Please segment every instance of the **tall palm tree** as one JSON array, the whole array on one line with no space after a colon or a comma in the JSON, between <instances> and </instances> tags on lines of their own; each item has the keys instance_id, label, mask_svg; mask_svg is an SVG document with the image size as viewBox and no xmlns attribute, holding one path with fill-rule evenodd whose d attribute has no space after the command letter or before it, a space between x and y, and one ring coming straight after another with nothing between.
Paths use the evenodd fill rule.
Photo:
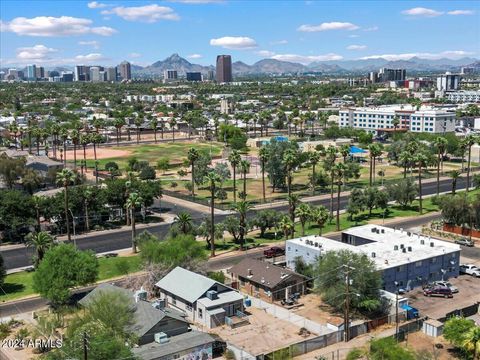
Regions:
<instances>
[{"instance_id":1,"label":"tall palm tree","mask_svg":"<svg viewBox=\"0 0 480 360\"><path fill-rule=\"evenodd\" d=\"M241 159L241 157L238 151L234 149L232 151L228 157L228 159L232 167L233 171L233 191L234 203L236 203L236 171L237 167L240 163Z\"/></svg>"},{"instance_id":2,"label":"tall palm tree","mask_svg":"<svg viewBox=\"0 0 480 360\"><path fill-rule=\"evenodd\" d=\"M460 171L458 170L453 170L452 172L451 170L450 176L452 180L452 195L455 195L456 191L457 181L460 175Z\"/></svg>"},{"instance_id":3,"label":"tall palm tree","mask_svg":"<svg viewBox=\"0 0 480 360\"><path fill-rule=\"evenodd\" d=\"M290 218L293 223L295 223L295 213L296 209L300 202L299 197L298 195L294 194L291 195L287 197L288 203L288 210Z\"/></svg>"},{"instance_id":4,"label":"tall palm tree","mask_svg":"<svg viewBox=\"0 0 480 360\"><path fill-rule=\"evenodd\" d=\"M292 235L292 230L294 229L294 225L291 220L288 216L284 215L280 220L279 222L279 226L282 230L284 234L286 241L291 233Z\"/></svg>"},{"instance_id":5,"label":"tall palm tree","mask_svg":"<svg viewBox=\"0 0 480 360\"><path fill-rule=\"evenodd\" d=\"M243 194L244 200L246 199L247 195L246 187L247 179L247 175L250 169L250 165L251 165L249 161L245 159L242 159L240 163L240 167L243 177Z\"/></svg>"},{"instance_id":6,"label":"tall palm tree","mask_svg":"<svg viewBox=\"0 0 480 360\"><path fill-rule=\"evenodd\" d=\"M312 195L316 194L315 193L316 177L316 165L319 163L320 159L320 154L318 151L314 151L309 153L309 162L312 166L312 177L311 181L312 191Z\"/></svg>"},{"instance_id":7,"label":"tall palm tree","mask_svg":"<svg viewBox=\"0 0 480 360\"><path fill-rule=\"evenodd\" d=\"M440 171L441 165L443 169L443 158L448 142L444 137L437 137L434 141L434 146L436 147L437 151L437 190L436 192L438 196L440 192Z\"/></svg>"},{"instance_id":8,"label":"tall palm tree","mask_svg":"<svg viewBox=\"0 0 480 360\"><path fill-rule=\"evenodd\" d=\"M60 136L62 140L63 146L63 159L60 160L63 160L64 165L66 165L66 152L67 150L66 143L69 137L69 133L67 128L63 127L62 127L60 131Z\"/></svg>"},{"instance_id":9,"label":"tall palm tree","mask_svg":"<svg viewBox=\"0 0 480 360\"><path fill-rule=\"evenodd\" d=\"M403 173L403 177L406 178L408 168L412 162L413 157L412 156L408 151L402 151L399 156L398 159L404 169Z\"/></svg>"},{"instance_id":10,"label":"tall palm tree","mask_svg":"<svg viewBox=\"0 0 480 360\"><path fill-rule=\"evenodd\" d=\"M73 171L69 169L65 168L56 174L56 183L59 185L64 187L64 214L66 221L66 225L67 235L68 241L71 241L70 226L69 213L69 198L68 189L71 183L75 181L77 174Z\"/></svg>"},{"instance_id":11,"label":"tall palm tree","mask_svg":"<svg viewBox=\"0 0 480 360\"><path fill-rule=\"evenodd\" d=\"M335 175L333 170L335 163L335 162L337 155L337 149L333 146L329 146L326 150L325 154L326 154L324 165L328 165L328 169L330 173L330 178L331 182L330 187L330 215L333 219L333 213L334 191L334 177Z\"/></svg>"},{"instance_id":12,"label":"tall palm tree","mask_svg":"<svg viewBox=\"0 0 480 360\"><path fill-rule=\"evenodd\" d=\"M15 149L17 149L17 137L19 132L19 128L17 123L16 120L14 121L8 125L8 130L11 137L13 134L14 139Z\"/></svg>"},{"instance_id":13,"label":"tall palm tree","mask_svg":"<svg viewBox=\"0 0 480 360\"><path fill-rule=\"evenodd\" d=\"M267 148L262 146L259 151L259 157L261 169L262 177L262 189L263 201L265 204L266 200L265 179L265 175L266 161L267 163L269 157L269 153Z\"/></svg>"},{"instance_id":14,"label":"tall palm tree","mask_svg":"<svg viewBox=\"0 0 480 360\"><path fill-rule=\"evenodd\" d=\"M399 117L396 115L395 115L392 121L392 124L394 128L394 132L395 134L400 123Z\"/></svg>"},{"instance_id":15,"label":"tall palm tree","mask_svg":"<svg viewBox=\"0 0 480 360\"><path fill-rule=\"evenodd\" d=\"M317 225L319 229L319 234L321 237L322 233L322 230L328 220L329 216L329 212L325 207L320 205L312 210L312 215L311 215L313 220Z\"/></svg>"},{"instance_id":16,"label":"tall palm tree","mask_svg":"<svg viewBox=\"0 0 480 360\"><path fill-rule=\"evenodd\" d=\"M340 153L343 159L344 164L346 161L346 159L350 153L350 145L345 144L340 147Z\"/></svg>"},{"instance_id":17,"label":"tall palm tree","mask_svg":"<svg viewBox=\"0 0 480 360\"><path fill-rule=\"evenodd\" d=\"M97 153L96 148L97 150L97 144L99 144L102 140L102 138L100 134L96 133L92 133L88 136L90 136L90 142L92 143L93 147L94 154L95 172L95 176L96 184L98 184L98 168Z\"/></svg>"},{"instance_id":18,"label":"tall palm tree","mask_svg":"<svg viewBox=\"0 0 480 360\"><path fill-rule=\"evenodd\" d=\"M140 141L140 128L143 123L143 116L137 116L134 121L136 128L136 141L138 145Z\"/></svg>"},{"instance_id":19,"label":"tall palm tree","mask_svg":"<svg viewBox=\"0 0 480 360\"><path fill-rule=\"evenodd\" d=\"M27 235L27 239L26 246L28 247L32 247L35 249L34 262L34 267L37 268L40 263L43 259L45 254L54 244L52 236L46 232L40 231L41 232L30 233Z\"/></svg>"},{"instance_id":20,"label":"tall palm tree","mask_svg":"<svg viewBox=\"0 0 480 360\"><path fill-rule=\"evenodd\" d=\"M72 141L74 148L74 170L76 170L76 164L77 160L76 153L78 143L80 138L80 134L78 130L77 129L73 129L70 133L70 137Z\"/></svg>"},{"instance_id":21,"label":"tall palm tree","mask_svg":"<svg viewBox=\"0 0 480 360\"><path fill-rule=\"evenodd\" d=\"M36 152L37 156L40 155L40 145L42 142L44 130L42 128L36 127L33 130L33 136L35 137L36 147Z\"/></svg>"},{"instance_id":22,"label":"tall palm tree","mask_svg":"<svg viewBox=\"0 0 480 360\"><path fill-rule=\"evenodd\" d=\"M135 212L136 208L141 207L143 204L143 199L138 193L134 192L130 193L126 203L127 211L130 210L131 223L132 231L132 250L135 254L137 252L136 241L136 233L135 216Z\"/></svg>"},{"instance_id":23,"label":"tall palm tree","mask_svg":"<svg viewBox=\"0 0 480 360\"><path fill-rule=\"evenodd\" d=\"M373 176L375 172L375 168L376 158L380 156L382 154L382 150L380 146L377 144L370 144L368 148L369 149L370 157L370 164L369 181L369 185L372 186L373 180Z\"/></svg>"},{"instance_id":24,"label":"tall palm tree","mask_svg":"<svg viewBox=\"0 0 480 360\"><path fill-rule=\"evenodd\" d=\"M340 231L340 201L341 189L343 182L345 174L345 166L343 163L339 163L335 165L333 169L334 177L337 187L337 197L336 218L336 227L337 231Z\"/></svg>"},{"instance_id":25,"label":"tall palm tree","mask_svg":"<svg viewBox=\"0 0 480 360\"><path fill-rule=\"evenodd\" d=\"M211 171L204 177L210 191L210 196L211 226L210 232L211 240L211 257L215 257L215 233L214 204L217 187L217 185L220 181L219 175L213 171Z\"/></svg>"},{"instance_id":26,"label":"tall palm tree","mask_svg":"<svg viewBox=\"0 0 480 360\"><path fill-rule=\"evenodd\" d=\"M301 225L302 235L303 236L305 236L305 226L307 222L312 216L312 211L311 206L305 203L301 203L298 207L295 212L296 217L299 219Z\"/></svg>"},{"instance_id":27,"label":"tall palm tree","mask_svg":"<svg viewBox=\"0 0 480 360\"><path fill-rule=\"evenodd\" d=\"M192 197L196 196L195 195L195 186L194 182L195 162L199 159L200 155L199 153L194 147L190 148L187 154L187 158L190 164L191 168L191 179L192 193Z\"/></svg>"},{"instance_id":28,"label":"tall palm tree","mask_svg":"<svg viewBox=\"0 0 480 360\"><path fill-rule=\"evenodd\" d=\"M419 153L415 158L415 162L418 168L418 174L419 194L419 213L422 214L423 212L423 208L422 187L422 169L427 166L428 158L424 153Z\"/></svg>"},{"instance_id":29,"label":"tall palm tree","mask_svg":"<svg viewBox=\"0 0 480 360\"><path fill-rule=\"evenodd\" d=\"M234 210L238 212L239 216L240 229L239 230L239 237L241 250L243 250L245 246L245 236L247 233L247 214L248 212L252 207L250 203L246 201L239 201L238 203L234 204L233 209Z\"/></svg>"},{"instance_id":30,"label":"tall palm tree","mask_svg":"<svg viewBox=\"0 0 480 360\"><path fill-rule=\"evenodd\" d=\"M150 122L150 125L154 133L154 142L157 143L157 132L158 120L155 116Z\"/></svg>"},{"instance_id":31,"label":"tall palm tree","mask_svg":"<svg viewBox=\"0 0 480 360\"><path fill-rule=\"evenodd\" d=\"M53 151L53 155L54 159L57 159L57 155L58 139L60 133L61 127L58 123L53 123L50 128L50 134L52 137Z\"/></svg>"},{"instance_id":32,"label":"tall palm tree","mask_svg":"<svg viewBox=\"0 0 480 360\"><path fill-rule=\"evenodd\" d=\"M172 131L172 141L175 142L175 127L177 123L176 119L175 118L171 118L170 123L170 127Z\"/></svg>"},{"instance_id":33,"label":"tall palm tree","mask_svg":"<svg viewBox=\"0 0 480 360\"><path fill-rule=\"evenodd\" d=\"M283 162L285 166L286 171L288 196L292 195L291 194L291 192L293 173L294 167L296 166L298 157L294 150L288 149L285 153L283 157Z\"/></svg>"},{"instance_id":34,"label":"tall palm tree","mask_svg":"<svg viewBox=\"0 0 480 360\"><path fill-rule=\"evenodd\" d=\"M193 224L193 220L191 214L187 212L180 212L174 219L174 225L175 223L183 234L187 234L191 232Z\"/></svg>"},{"instance_id":35,"label":"tall palm tree","mask_svg":"<svg viewBox=\"0 0 480 360\"><path fill-rule=\"evenodd\" d=\"M85 230L88 232L90 229L90 221L89 210L89 206L95 194L93 190L90 186L85 186L83 190L84 209L85 219Z\"/></svg>"},{"instance_id":36,"label":"tall palm tree","mask_svg":"<svg viewBox=\"0 0 480 360\"><path fill-rule=\"evenodd\" d=\"M84 168L86 173L87 171L87 167L86 152L86 148L87 146L91 141L90 135L83 133L80 138L80 142L82 146L83 150L83 160L81 168L82 175L83 174L83 170Z\"/></svg>"},{"instance_id":37,"label":"tall palm tree","mask_svg":"<svg viewBox=\"0 0 480 360\"><path fill-rule=\"evenodd\" d=\"M116 129L116 138L117 146L119 146L119 144L121 137L121 130L126 124L126 123L124 118L116 118L113 123L113 124Z\"/></svg>"},{"instance_id":38,"label":"tall palm tree","mask_svg":"<svg viewBox=\"0 0 480 360\"><path fill-rule=\"evenodd\" d=\"M471 153L471 149L474 144L478 141L473 135L467 135L463 141L464 144L467 150L468 157L467 158L467 169L466 188L466 192L469 192L470 182L470 175Z\"/></svg>"}]
</instances>

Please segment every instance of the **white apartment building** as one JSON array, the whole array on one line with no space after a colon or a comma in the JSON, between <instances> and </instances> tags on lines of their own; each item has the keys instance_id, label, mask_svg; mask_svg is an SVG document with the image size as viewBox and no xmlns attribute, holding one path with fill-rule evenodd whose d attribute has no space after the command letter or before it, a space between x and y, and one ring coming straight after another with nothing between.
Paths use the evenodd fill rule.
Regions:
<instances>
[{"instance_id":1,"label":"white apartment building","mask_svg":"<svg viewBox=\"0 0 480 360\"><path fill-rule=\"evenodd\" d=\"M476 103L480 102L480 90L460 90L458 91L449 91L445 93L445 97L450 101L457 103Z\"/></svg>"},{"instance_id":2,"label":"white apartment building","mask_svg":"<svg viewBox=\"0 0 480 360\"><path fill-rule=\"evenodd\" d=\"M398 129L407 130L413 132L421 132L438 133L453 132L455 129L455 113L431 106L423 106L418 110L414 107L410 105L387 105L375 107L355 107L340 109L339 114L340 118L339 127L352 127L358 129L362 129L374 133L380 130L392 131L394 129L393 120L397 117L399 121Z\"/></svg>"}]
</instances>

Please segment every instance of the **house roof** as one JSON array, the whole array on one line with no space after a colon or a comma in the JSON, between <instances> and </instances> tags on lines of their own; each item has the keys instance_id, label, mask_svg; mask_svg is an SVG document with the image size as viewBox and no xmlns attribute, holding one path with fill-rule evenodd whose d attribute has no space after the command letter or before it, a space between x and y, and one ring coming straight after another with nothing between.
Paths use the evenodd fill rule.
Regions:
<instances>
[{"instance_id":1,"label":"house roof","mask_svg":"<svg viewBox=\"0 0 480 360\"><path fill-rule=\"evenodd\" d=\"M219 284L214 280L199 274L192 272L181 267L176 267L160 280L156 284L157 287L163 290L173 294L191 303L193 303L199 299L203 294L217 284Z\"/></svg>"},{"instance_id":2,"label":"house roof","mask_svg":"<svg viewBox=\"0 0 480 360\"><path fill-rule=\"evenodd\" d=\"M248 281L263 285L269 288L273 288L284 281L295 276L303 278L303 276L292 271L272 264L264 261L250 258L245 258L239 263L233 266L230 270L231 273L242 277L248 280Z\"/></svg>"},{"instance_id":3,"label":"house roof","mask_svg":"<svg viewBox=\"0 0 480 360\"><path fill-rule=\"evenodd\" d=\"M210 308L220 306L225 304L229 304L233 302L241 301L243 300L243 296L239 293L236 291L228 291L226 292L218 293L216 299L212 300L207 297L204 297L198 300L198 303L200 303L205 306L205 308L209 309Z\"/></svg>"},{"instance_id":4,"label":"house roof","mask_svg":"<svg viewBox=\"0 0 480 360\"><path fill-rule=\"evenodd\" d=\"M166 356L176 354L187 350L202 347L200 346L208 345L214 342L216 339L207 333L193 330L189 332L171 337L169 338L169 342L161 344L154 342L133 349L133 353L141 359L144 360L150 360L159 359ZM205 346L205 350L208 348Z\"/></svg>"},{"instance_id":5,"label":"house roof","mask_svg":"<svg viewBox=\"0 0 480 360\"><path fill-rule=\"evenodd\" d=\"M154 308L150 302L141 300L135 301L133 292L127 289L122 288L109 284L101 284L79 301L81 305L86 307L98 296L103 293L112 293L121 294L130 299L130 304L134 312L134 323L131 327L130 330L140 337L146 334L151 329L166 317L169 317L184 322L188 322L182 315L181 313L172 309L162 309L162 310Z\"/></svg>"}]
</instances>

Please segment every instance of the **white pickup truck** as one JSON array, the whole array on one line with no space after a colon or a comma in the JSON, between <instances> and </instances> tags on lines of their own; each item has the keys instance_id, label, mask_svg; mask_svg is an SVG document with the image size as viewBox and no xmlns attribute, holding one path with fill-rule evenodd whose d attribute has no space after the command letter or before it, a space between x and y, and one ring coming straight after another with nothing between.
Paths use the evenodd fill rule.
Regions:
<instances>
[{"instance_id":1,"label":"white pickup truck","mask_svg":"<svg viewBox=\"0 0 480 360\"><path fill-rule=\"evenodd\" d=\"M466 274L471 275L475 277L480 277L480 268L477 267L477 266L470 264L462 264L461 266L460 264L459 270L461 274Z\"/></svg>"}]
</instances>

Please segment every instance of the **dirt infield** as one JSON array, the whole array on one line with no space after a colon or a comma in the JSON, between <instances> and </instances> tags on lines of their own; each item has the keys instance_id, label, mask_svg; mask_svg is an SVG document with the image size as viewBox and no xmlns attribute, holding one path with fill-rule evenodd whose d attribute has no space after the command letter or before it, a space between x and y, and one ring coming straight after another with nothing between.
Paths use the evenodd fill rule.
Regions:
<instances>
[{"instance_id":1,"label":"dirt infield","mask_svg":"<svg viewBox=\"0 0 480 360\"><path fill-rule=\"evenodd\" d=\"M103 159L114 158L127 157L131 155L131 151L127 150L123 150L111 148L97 148L96 152L97 154L97 159ZM86 159L94 159L94 153L93 148L90 147L86 149ZM83 159L83 148L80 147L77 151L77 159ZM68 160L72 160L74 156L74 150L69 150L66 155Z\"/></svg>"}]
</instances>

